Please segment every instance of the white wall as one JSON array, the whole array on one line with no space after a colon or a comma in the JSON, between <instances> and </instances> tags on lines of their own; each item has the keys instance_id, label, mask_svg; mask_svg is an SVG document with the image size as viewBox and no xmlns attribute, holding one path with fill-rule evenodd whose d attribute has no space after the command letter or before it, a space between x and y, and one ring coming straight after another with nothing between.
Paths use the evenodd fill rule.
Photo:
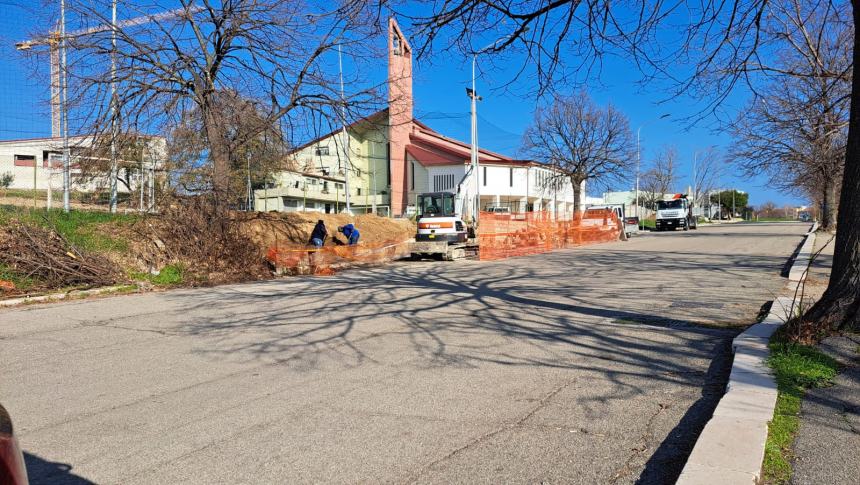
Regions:
<instances>
[{"instance_id":1,"label":"white wall","mask_svg":"<svg viewBox=\"0 0 860 485\"><path fill-rule=\"evenodd\" d=\"M8 172L13 174L14 179L10 188L21 189L34 189L34 166L15 166L15 155L27 155L35 157L35 185L37 190L47 190L49 186L56 190L61 190L63 183L63 172L61 164L62 141L58 139L44 138L40 139L0 141L0 175ZM84 184L78 181L81 171L74 168L76 162L74 156L70 159L72 164L71 175L72 190L81 191L88 191L109 187L109 178L106 174ZM154 163L157 169L166 155L166 141L162 138L153 138L150 142L149 159L145 160L148 169ZM70 140L71 145L77 144L84 145L88 144L88 138L75 137ZM46 167L44 152L48 152L54 163ZM139 175L131 178L132 189L136 189L139 182ZM128 192L124 184L118 183L118 192Z\"/></svg>"}]
</instances>

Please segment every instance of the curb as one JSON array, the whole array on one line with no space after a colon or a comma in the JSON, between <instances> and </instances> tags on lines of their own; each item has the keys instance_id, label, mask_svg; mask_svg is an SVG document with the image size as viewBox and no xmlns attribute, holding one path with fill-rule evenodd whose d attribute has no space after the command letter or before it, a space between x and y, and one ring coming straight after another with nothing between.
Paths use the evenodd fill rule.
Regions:
<instances>
[{"instance_id":1,"label":"curb","mask_svg":"<svg viewBox=\"0 0 860 485\"><path fill-rule=\"evenodd\" d=\"M128 288L131 285L117 285L115 286L104 287L86 290L71 290L67 292L49 294L34 296L29 296L0 300L0 308L7 307L11 307L26 304L45 302L49 302L66 299L70 297L87 296L108 293Z\"/></svg>"},{"instance_id":2,"label":"curb","mask_svg":"<svg viewBox=\"0 0 860 485\"><path fill-rule=\"evenodd\" d=\"M815 232L818 227L818 223L815 222L808 233L806 234L805 239L789 272L788 279L791 281L799 282L804 279L814 247L815 237Z\"/></svg>"},{"instance_id":3,"label":"curb","mask_svg":"<svg viewBox=\"0 0 860 485\"><path fill-rule=\"evenodd\" d=\"M777 397L777 384L766 361L769 355L768 343L774 332L796 312L797 303L792 296L780 296L774 301L766 318L761 322L751 326L733 340L732 345L734 358L726 392L700 435L676 484L682 485L717 484L736 484L753 485L759 483L768 432L768 424L772 419ZM806 235L800 251L789 272L789 280L800 282L805 279L815 239L816 222Z\"/></svg>"}]
</instances>

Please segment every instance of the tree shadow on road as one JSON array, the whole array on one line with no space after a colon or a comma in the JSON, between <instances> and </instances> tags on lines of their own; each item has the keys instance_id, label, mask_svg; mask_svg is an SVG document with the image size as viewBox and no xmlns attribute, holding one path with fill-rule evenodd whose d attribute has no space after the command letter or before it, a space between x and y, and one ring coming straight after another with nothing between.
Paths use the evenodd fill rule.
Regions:
<instances>
[{"instance_id":1,"label":"tree shadow on road","mask_svg":"<svg viewBox=\"0 0 860 485\"><path fill-rule=\"evenodd\" d=\"M350 368L385 359L374 352L372 342L385 338L398 338L408 347L408 356L401 365L423 368L446 367L468 368L492 365L569 370L606 382L605 391L577 398L576 404L594 413L605 412L606 401L646 396L660 388L706 389L665 440L648 459L642 481L653 484L678 475L700 431L710 417L725 386L730 341L739 330L698 326L694 320L674 317L678 309L656 305L661 289L649 282L649 267L682 273L705 265L741 279L780 267L783 258L747 255L727 265L713 261L697 262L701 255L678 253L668 259L662 254L640 254L636 262L642 273L625 288L632 293L648 291L644 298L629 298L631 304L604 280L623 275L618 263L630 253L606 251L589 255L588 265L572 264L570 255L559 253L530 258L536 265L468 262L456 267L442 263L402 264L322 278L305 277L259 284L216 288L195 294L195 306L182 310L192 317L174 334L204 337L206 346L196 351L214 359L235 359L270 365L293 365L298 372L314 370L324 360ZM706 316L726 315L719 296L705 291L688 293L705 311Z\"/></svg>"}]
</instances>

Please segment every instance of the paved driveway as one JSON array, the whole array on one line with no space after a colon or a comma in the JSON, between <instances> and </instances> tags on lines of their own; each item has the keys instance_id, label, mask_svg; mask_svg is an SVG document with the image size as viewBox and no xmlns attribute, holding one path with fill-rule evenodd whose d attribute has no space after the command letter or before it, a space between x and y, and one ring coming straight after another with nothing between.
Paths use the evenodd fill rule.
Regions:
<instances>
[{"instance_id":1,"label":"paved driveway","mask_svg":"<svg viewBox=\"0 0 860 485\"><path fill-rule=\"evenodd\" d=\"M404 263L321 278L296 278L251 284L125 296L0 311L0 399L14 417L33 483L270 483L323 482L662 483L674 480L723 386L730 338L738 331L720 326L752 323L762 304L782 287L781 269L807 227L796 223L702 227L699 231L651 234L629 241L494 262Z\"/></svg>"}]
</instances>

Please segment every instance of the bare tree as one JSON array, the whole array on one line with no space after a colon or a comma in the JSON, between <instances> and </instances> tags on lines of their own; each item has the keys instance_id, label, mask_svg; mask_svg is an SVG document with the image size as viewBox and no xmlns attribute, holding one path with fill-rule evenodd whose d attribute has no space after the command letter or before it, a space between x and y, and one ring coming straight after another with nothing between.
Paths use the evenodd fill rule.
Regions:
<instances>
[{"instance_id":1,"label":"bare tree","mask_svg":"<svg viewBox=\"0 0 860 485\"><path fill-rule=\"evenodd\" d=\"M710 203L707 195L716 190L720 179L725 173L726 163L718 149L714 147L710 147L704 151L694 153L692 199L697 206L702 206Z\"/></svg>"},{"instance_id":2,"label":"bare tree","mask_svg":"<svg viewBox=\"0 0 860 485\"><path fill-rule=\"evenodd\" d=\"M183 123L192 111L204 140L206 158L211 167L209 183L218 207L229 197L231 164L242 154L238 150L274 129L288 135L293 127L316 115L340 119L343 104L338 83L336 48L340 46L356 56L371 52L363 44L379 29L358 2L330 4L260 0L180 0L181 8L166 13L151 10L157 7L145 2L122 2L123 10L138 16L110 28L109 9L102 0L85 0L67 5L69 15L85 32L69 39L70 100L77 128L99 137L111 138L114 121L126 132L162 132ZM259 121L252 130L233 132L231 98L261 100L255 108ZM346 102L351 111L376 100L373 88L353 92ZM110 86L119 86L116 97L110 95ZM112 71L110 59L116 62Z\"/></svg>"},{"instance_id":3,"label":"bare tree","mask_svg":"<svg viewBox=\"0 0 860 485\"><path fill-rule=\"evenodd\" d=\"M291 168L288 156L288 146L278 126L270 124L267 118L267 109L260 107L263 103L241 97L238 93L227 91L219 94L220 115L225 124L225 140L230 154L226 192L229 201L244 201L250 186L259 186L278 172ZM184 192L197 193L207 190L210 184L212 165L205 163L208 144L200 110L192 109L171 131L168 145L169 167L174 176L174 183Z\"/></svg>"},{"instance_id":4,"label":"bare tree","mask_svg":"<svg viewBox=\"0 0 860 485\"><path fill-rule=\"evenodd\" d=\"M759 206L758 213L758 217L772 218L777 216L776 212L777 208L775 203L771 201L768 201L763 204Z\"/></svg>"},{"instance_id":5,"label":"bare tree","mask_svg":"<svg viewBox=\"0 0 860 485\"><path fill-rule=\"evenodd\" d=\"M560 185L565 177L573 185L574 207L580 208L582 183L590 180L606 184L628 174L631 162L635 157L635 140L630 129L627 117L613 106L599 107L585 92L579 92L570 97L557 97L550 106L536 111L534 122L524 133L524 150L530 157L553 168L554 176L549 178L547 183Z\"/></svg>"},{"instance_id":6,"label":"bare tree","mask_svg":"<svg viewBox=\"0 0 860 485\"><path fill-rule=\"evenodd\" d=\"M548 2L541 0L429 1L431 11L413 16L424 37L421 52L440 42L447 48L473 53L488 38L503 38L490 50L500 53L516 48L525 53L520 74L537 75L539 91L551 90L556 85L568 90L578 74L588 75L605 55L625 54L641 69L646 79L655 75L675 82L675 91L668 94L687 93L708 101L701 114L715 112L738 85L745 85L755 93L761 89L761 82L773 75L820 78L844 77L845 72L832 72L825 69L795 71L783 69L772 54L781 47L813 43L818 39L802 27L811 15L824 11L831 21L854 27L860 19L860 5L837 0L784 0L729 2L612 2L608 0L561 0ZM838 224L830 282L825 293L807 314L806 319L823 328L860 328L860 225L856 224L860 217L860 79L854 76L851 83L851 103L844 170L839 203ZM855 27L851 41L852 53L850 68L860 59L860 32ZM678 69L680 64L691 69Z\"/></svg>"},{"instance_id":7,"label":"bare tree","mask_svg":"<svg viewBox=\"0 0 860 485\"><path fill-rule=\"evenodd\" d=\"M666 146L656 156L650 168L642 175L641 180L643 205L650 210L656 210L656 205L657 201L662 200L664 195L671 192L677 180L677 149L673 146Z\"/></svg>"},{"instance_id":8,"label":"bare tree","mask_svg":"<svg viewBox=\"0 0 860 485\"><path fill-rule=\"evenodd\" d=\"M804 17L805 23L796 26L816 40L795 43L796 47L780 49L777 63L783 70L792 72L815 71L837 73L842 72L843 76L776 76L742 111L732 129L735 140L730 158L748 175L769 174L773 186L810 197L821 209L821 227L829 230L836 226L837 201L845 159L845 143L847 135L851 75L850 28L837 20L840 14L834 10L823 10Z\"/></svg>"}]
</instances>

